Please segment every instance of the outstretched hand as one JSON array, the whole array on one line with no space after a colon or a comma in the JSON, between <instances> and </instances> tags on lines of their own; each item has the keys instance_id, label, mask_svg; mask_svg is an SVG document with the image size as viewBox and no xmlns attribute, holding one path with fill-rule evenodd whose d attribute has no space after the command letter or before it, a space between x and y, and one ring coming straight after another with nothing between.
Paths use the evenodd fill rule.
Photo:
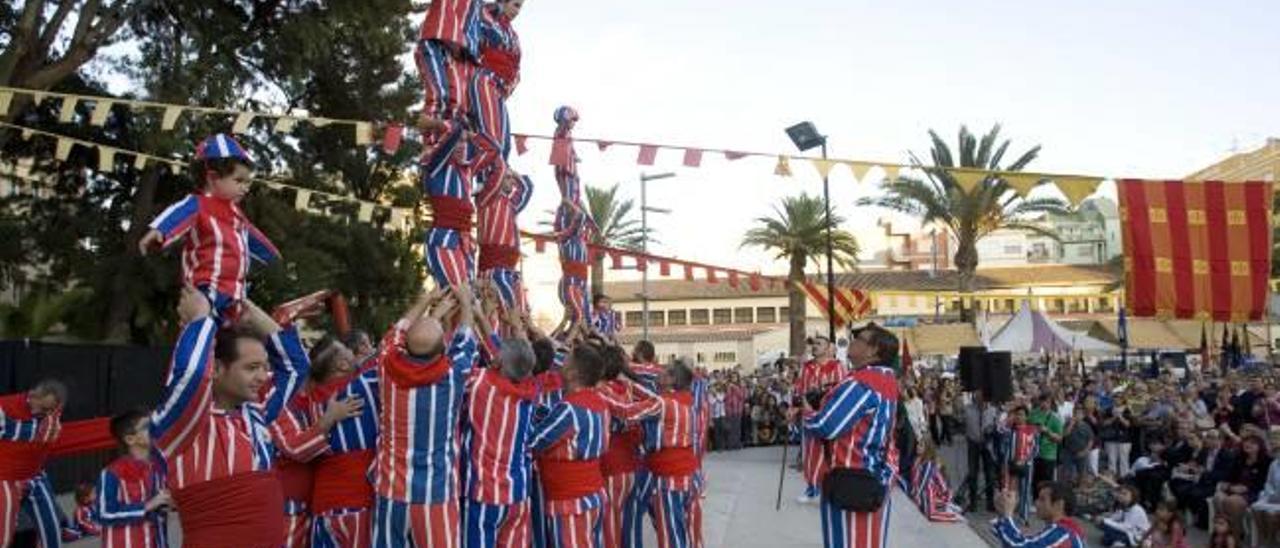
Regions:
<instances>
[{"instance_id":1,"label":"outstretched hand","mask_svg":"<svg viewBox=\"0 0 1280 548\"><path fill-rule=\"evenodd\" d=\"M163 242L163 235L159 230L151 229L138 241L138 249L141 256L147 256L151 250L162 246Z\"/></svg>"}]
</instances>

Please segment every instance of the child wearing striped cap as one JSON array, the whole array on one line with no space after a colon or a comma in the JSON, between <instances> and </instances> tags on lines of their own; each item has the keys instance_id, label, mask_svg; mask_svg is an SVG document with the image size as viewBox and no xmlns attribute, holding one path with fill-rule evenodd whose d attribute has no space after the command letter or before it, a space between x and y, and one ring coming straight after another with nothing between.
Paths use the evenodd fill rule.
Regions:
<instances>
[{"instance_id":1,"label":"child wearing striped cap","mask_svg":"<svg viewBox=\"0 0 1280 548\"><path fill-rule=\"evenodd\" d=\"M251 223L238 204L248 192L253 162L246 150L228 134L214 134L198 145L192 171L199 190L168 207L148 225L150 229L139 242L139 251L143 256L156 247L166 248L177 241L185 239L182 255L183 282L199 290L210 301L215 316L225 324L234 322L247 291L246 279L251 259L267 264L280 258L280 254L271 241Z\"/></svg>"}]
</instances>

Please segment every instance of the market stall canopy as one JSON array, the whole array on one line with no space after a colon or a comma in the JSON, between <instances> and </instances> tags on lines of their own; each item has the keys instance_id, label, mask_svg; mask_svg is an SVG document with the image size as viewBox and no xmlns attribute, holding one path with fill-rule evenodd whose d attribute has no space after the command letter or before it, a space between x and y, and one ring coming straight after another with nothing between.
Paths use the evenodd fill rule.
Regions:
<instances>
[{"instance_id":1,"label":"market stall canopy","mask_svg":"<svg viewBox=\"0 0 1280 548\"><path fill-rule=\"evenodd\" d=\"M994 351L1006 351L1018 354L1065 351L1104 352L1119 352L1118 347L1085 334L1071 331L1050 319L1041 312L1032 310L1028 302L1024 300L1018 313L1008 320L991 338L987 349Z\"/></svg>"}]
</instances>

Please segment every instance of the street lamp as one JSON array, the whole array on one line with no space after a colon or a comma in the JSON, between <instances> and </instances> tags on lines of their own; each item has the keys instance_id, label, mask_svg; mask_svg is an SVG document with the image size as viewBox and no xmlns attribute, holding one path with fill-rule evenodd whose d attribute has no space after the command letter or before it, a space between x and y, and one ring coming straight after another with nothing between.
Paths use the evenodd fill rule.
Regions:
<instances>
[{"instance_id":1,"label":"street lamp","mask_svg":"<svg viewBox=\"0 0 1280 548\"><path fill-rule=\"evenodd\" d=\"M827 266L826 281L828 294L827 299L827 312L829 332L829 340L834 343L835 339L833 254L831 229L831 209L829 191L829 177L824 173L823 180L825 213ZM827 137L820 134L812 122L804 121L789 127L785 130L790 139L801 152L820 146L823 161L827 159Z\"/></svg>"},{"instance_id":2,"label":"street lamp","mask_svg":"<svg viewBox=\"0 0 1280 548\"><path fill-rule=\"evenodd\" d=\"M648 252L648 235L647 214L651 211L655 213L669 214L671 210L647 206L647 182L674 177L674 173L666 172L651 175L641 173L640 177L641 189L642 244L642 252L647 258ZM641 270L642 276L642 339L649 340L649 325L650 321L649 308L648 279L648 266Z\"/></svg>"}]
</instances>

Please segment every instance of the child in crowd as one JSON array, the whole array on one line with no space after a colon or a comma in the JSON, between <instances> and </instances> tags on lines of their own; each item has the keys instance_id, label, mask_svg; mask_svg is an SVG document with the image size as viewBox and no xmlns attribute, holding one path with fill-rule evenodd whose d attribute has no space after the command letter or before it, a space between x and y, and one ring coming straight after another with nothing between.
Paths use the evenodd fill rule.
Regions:
<instances>
[{"instance_id":1,"label":"child in crowd","mask_svg":"<svg viewBox=\"0 0 1280 548\"><path fill-rule=\"evenodd\" d=\"M70 522L64 527L61 535L63 542L71 542L82 539L98 536L100 532L100 528L96 514L96 491L93 484L82 483L77 486L75 495L76 507Z\"/></svg>"},{"instance_id":2,"label":"child in crowd","mask_svg":"<svg viewBox=\"0 0 1280 548\"><path fill-rule=\"evenodd\" d=\"M1164 499L1158 506L1155 513L1155 522L1146 535L1146 541L1151 548L1189 548L1185 536L1185 528L1180 518L1176 500L1170 499Z\"/></svg>"},{"instance_id":3,"label":"child in crowd","mask_svg":"<svg viewBox=\"0 0 1280 548\"><path fill-rule=\"evenodd\" d=\"M144 256L155 247L166 247L177 241L185 238L182 256L183 281L197 289L210 300L215 316L225 324L233 323L239 314L240 304L248 294L246 280L251 260L269 263L279 259L279 253L273 244L248 220L239 205L249 189L253 161L245 149L229 135L217 134L209 137L197 146L192 173L200 190L169 206L149 224L150 229L139 242L139 251Z\"/></svg>"},{"instance_id":4,"label":"child in crowd","mask_svg":"<svg viewBox=\"0 0 1280 548\"><path fill-rule=\"evenodd\" d=\"M1014 487L1017 494L1018 506L1015 513L1024 524L1028 522L1032 499L1032 464L1038 454L1039 428L1027 422L1027 408L1019 404L1009 412L1006 422L999 430L1004 443L1002 452L1004 469L1003 484L1007 487Z\"/></svg>"},{"instance_id":5,"label":"child in crowd","mask_svg":"<svg viewBox=\"0 0 1280 548\"><path fill-rule=\"evenodd\" d=\"M163 488L163 467L153 460L149 417L144 411L128 411L111 419L110 426L111 432L124 453L105 468L100 475L97 489L99 494L97 513L102 527L103 547L108 548L122 547L137 548L162 548L168 546L165 510L171 503L169 492Z\"/></svg>"},{"instance_id":6,"label":"child in crowd","mask_svg":"<svg viewBox=\"0 0 1280 548\"><path fill-rule=\"evenodd\" d=\"M1230 520L1225 516L1221 514L1216 514L1213 521L1210 539L1209 548L1237 548L1239 545L1237 538L1232 528Z\"/></svg>"},{"instance_id":7,"label":"child in crowd","mask_svg":"<svg viewBox=\"0 0 1280 548\"><path fill-rule=\"evenodd\" d=\"M912 475L911 495L927 518L931 521L946 522L964 522L963 510L952 502L952 494L945 476L945 468L938 457L936 446L931 443L922 443L920 451L920 458L916 461Z\"/></svg>"},{"instance_id":8,"label":"child in crowd","mask_svg":"<svg viewBox=\"0 0 1280 548\"><path fill-rule=\"evenodd\" d=\"M1116 497L1119 509L1100 520L1098 524L1104 533L1102 542L1104 546L1113 547L1133 547L1137 546L1150 528L1150 523L1145 510L1139 503L1139 496L1137 488L1131 485L1122 485L1117 491Z\"/></svg>"}]
</instances>

